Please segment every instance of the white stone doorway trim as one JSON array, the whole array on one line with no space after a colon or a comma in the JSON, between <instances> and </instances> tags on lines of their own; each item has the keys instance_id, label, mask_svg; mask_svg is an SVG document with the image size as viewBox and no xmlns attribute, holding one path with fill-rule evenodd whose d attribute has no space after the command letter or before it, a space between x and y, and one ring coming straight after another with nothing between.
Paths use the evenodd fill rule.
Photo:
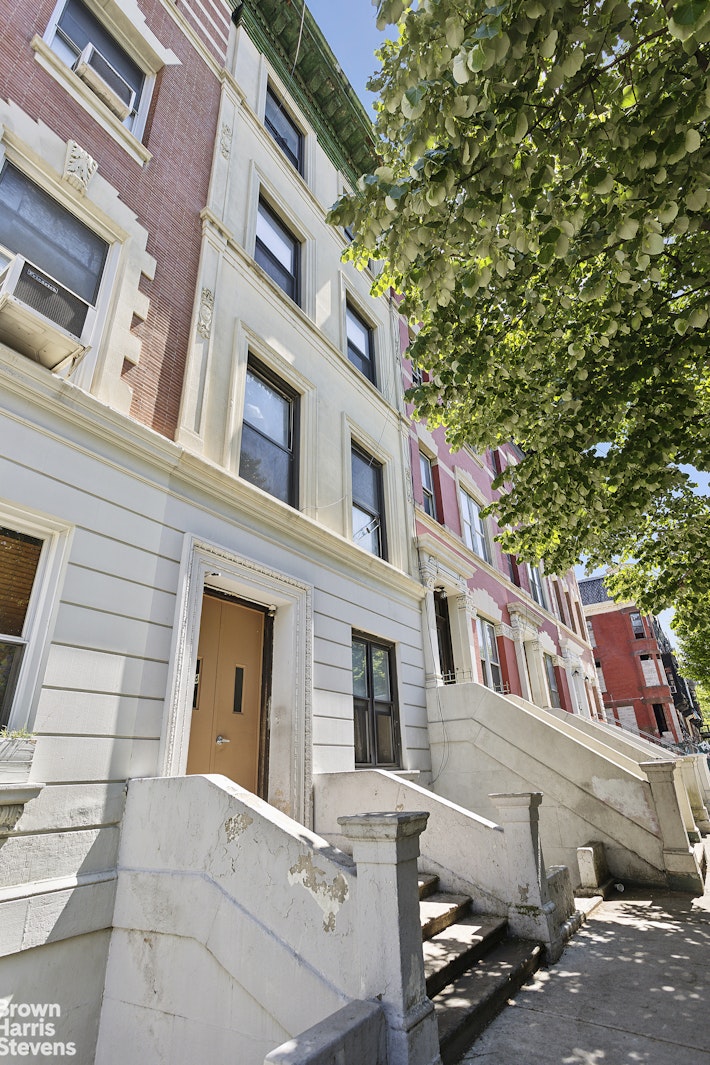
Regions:
<instances>
[{"instance_id":1,"label":"white stone doorway trim","mask_svg":"<svg viewBox=\"0 0 710 1065\"><path fill-rule=\"evenodd\" d=\"M212 542L186 536L181 563L169 671L168 696L164 713L158 771L165 776L183 775L186 770L202 599L205 588L215 588L268 608L273 614L273 665L269 706L268 801L304 825L310 826L312 821L312 667L313 645L312 587Z\"/></svg>"}]
</instances>

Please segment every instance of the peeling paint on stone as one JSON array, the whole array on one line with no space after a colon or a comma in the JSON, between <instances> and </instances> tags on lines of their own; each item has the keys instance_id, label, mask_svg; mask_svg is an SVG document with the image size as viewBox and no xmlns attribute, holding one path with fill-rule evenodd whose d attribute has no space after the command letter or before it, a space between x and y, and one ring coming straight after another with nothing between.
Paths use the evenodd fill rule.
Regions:
<instances>
[{"instance_id":1,"label":"peeling paint on stone","mask_svg":"<svg viewBox=\"0 0 710 1065\"><path fill-rule=\"evenodd\" d=\"M253 823L253 819L248 813L241 813L231 817L225 822L224 827L227 837L228 842L233 842Z\"/></svg>"},{"instance_id":2,"label":"peeling paint on stone","mask_svg":"<svg viewBox=\"0 0 710 1065\"><path fill-rule=\"evenodd\" d=\"M348 885L344 876L339 873L329 883L324 870L314 865L311 853L303 855L289 870L288 880L291 885L299 883L309 892L324 913L323 924L324 930L328 932L335 930L335 921L336 915L349 893Z\"/></svg>"}]
</instances>

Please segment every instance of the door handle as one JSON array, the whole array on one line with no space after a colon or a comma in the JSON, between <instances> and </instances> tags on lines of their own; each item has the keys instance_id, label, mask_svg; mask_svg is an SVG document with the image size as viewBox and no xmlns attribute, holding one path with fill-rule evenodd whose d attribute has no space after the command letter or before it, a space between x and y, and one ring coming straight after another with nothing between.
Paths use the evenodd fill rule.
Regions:
<instances>
[{"instance_id":1,"label":"door handle","mask_svg":"<svg viewBox=\"0 0 710 1065\"><path fill-rule=\"evenodd\" d=\"M227 744L231 741L229 739L219 734L216 738L216 744L221 746L222 745Z\"/></svg>"}]
</instances>

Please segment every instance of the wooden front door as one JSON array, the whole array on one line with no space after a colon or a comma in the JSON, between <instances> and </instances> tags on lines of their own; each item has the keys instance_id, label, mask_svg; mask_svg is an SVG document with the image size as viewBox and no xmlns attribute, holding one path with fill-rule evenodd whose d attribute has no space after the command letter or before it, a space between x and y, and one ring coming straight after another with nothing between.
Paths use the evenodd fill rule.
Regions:
<instances>
[{"instance_id":1,"label":"wooden front door","mask_svg":"<svg viewBox=\"0 0 710 1065\"><path fill-rule=\"evenodd\" d=\"M258 787L265 615L259 610L231 600L205 594L203 598L191 728L188 754L187 773L220 773L255 793Z\"/></svg>"}]
</instances>

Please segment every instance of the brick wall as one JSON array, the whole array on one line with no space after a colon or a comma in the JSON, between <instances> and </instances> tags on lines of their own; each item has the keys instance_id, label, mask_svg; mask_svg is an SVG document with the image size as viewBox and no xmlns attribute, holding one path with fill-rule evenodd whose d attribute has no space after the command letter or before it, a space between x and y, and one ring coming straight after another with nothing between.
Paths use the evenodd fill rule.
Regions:
<instances>
[{"instance_id":1,"label":"brick wall","mask_svg":"<svg viewBox=\"0 0 710 1065\"><path fill-rule=\"evenodd\" d=\"M143 141L154 157L143 167L133 161L97 122L74 102L35 60L29 43L35 34L42 36L54 9L54 0L41 0L37 3L0 6L0 38L3 42L0 69L3 95L23 108L34 120L41 120L64 139L74 139L98 160L100 173L118 189L122 199L150 234L146 250L157 259L156 279L143 285L151 303L147 321L138 327L143 350L138 366L125 365L125 379L133 390L132 416L171 439L176 429L202 233L198 213L205 207L220 95L218 80L158 0L141 0L141 8L154 35L177 55L181 64L164 67L157 81ZM226 8L223 15L225 40L230 25Z\"/></svg>"}]
</instances>

